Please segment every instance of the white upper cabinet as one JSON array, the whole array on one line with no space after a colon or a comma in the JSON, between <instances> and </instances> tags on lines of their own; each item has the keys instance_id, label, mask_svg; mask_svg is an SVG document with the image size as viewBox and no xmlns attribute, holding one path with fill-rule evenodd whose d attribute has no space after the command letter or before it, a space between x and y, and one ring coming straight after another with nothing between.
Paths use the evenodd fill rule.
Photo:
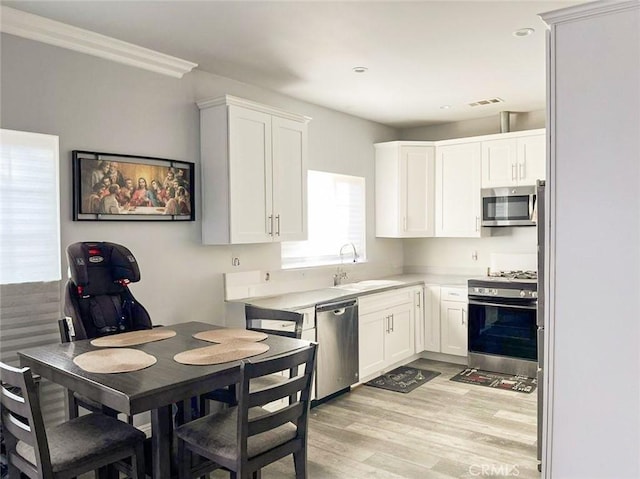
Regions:
<instances>
[{"instance_id":1,"label":"white upper cabinet","mask_svg":"<svg viewBox=\"0 0 640 479\"><path fill-rule=\"evenodd\" d=\"M539 135L520 138L518 140L518 160L519 164L518 177L518 185L535 185L537 180L544 180L546 177L546 134L543 133Z\"/></svg>"},{"instance_id":2,"label":"white upper cabinet","mask_svg":"<svg viewBox=\"0 0 640 479\"><path fill-rule=\"evenodd\" d=\"M201 112L201 183L203 203L202 210L202 240L204 244L228 244L257 243L306 239L306 192L307 126L308 118L230 96L198 102Z\"/></svg>"},{"instance_id":3,"label":"white upper cabinet","mask_svg":"<svg viewBox=\"0 0 640 479\"><path fill-rule=\"evenodd\" d=\"M412 237L434 237L435 211L435 147L421 142L389 142L375 145L375 157L376 236L381 237L405 238Z\"/></svg>"},{"instance_id":4,"label":"white upper cabinet","mask_svg":"<svg viewBox=\"0 0 640 479\"><path fill-rule=\"evenodd\" d=\"M527 185L534 185L537 179L545 179L545 158L546 152L544 131L536 135L519 137L512 134L507 138L482 141L482 188Z\"/></svg>"},{"instance_id":5,"label":"white upper cabinet","mask_svg":"<svg viewBox=\"0 0 640 479\"><path fill-rule=\"evenodd\" d=\"M437 237L481 237L481 231L481 142L443 145L436 147L436 219L435 232Z\"/></svg>"},{"instance_id":6,"label":"white upper cabinet","mask_svg":"<svg viewBox=\"0 0 640 479\"><path fill-rule=\"evenodd\" d=\"M303 240L307 238L307 209L306 205L307 195L306 139L307 131L306 123L278 117L272 117L273 177L273 193L274 237L276 241L286 241Z\"/></svg>"}]
</instances>

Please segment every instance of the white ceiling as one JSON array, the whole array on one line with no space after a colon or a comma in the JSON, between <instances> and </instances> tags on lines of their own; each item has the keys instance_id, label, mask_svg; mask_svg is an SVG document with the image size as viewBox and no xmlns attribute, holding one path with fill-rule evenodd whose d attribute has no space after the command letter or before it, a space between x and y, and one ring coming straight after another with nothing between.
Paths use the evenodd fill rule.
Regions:
<instances>
[{"instance_id":1,"label":"white ceiling","mask_svg":"<svg viewBox=\"0 0 640 479\"><path fill-rule=\"evenodd\" d=\"M540 110L545 107L545 25L536 14L573 5L581 1L413 1L255 1L22 1L1 1L5 5L109 36L198 63L199 69L270 89L300 99L398 128L441 123L491 116L503 110L518 112ZM469 102L500 97L505 102L487 106L469 107ZM512 32L525 27L536 29L531 36L518 38ZM367 73L356 74L351 69L356 66L368 67Z\"/></svg>"}]
</instances>

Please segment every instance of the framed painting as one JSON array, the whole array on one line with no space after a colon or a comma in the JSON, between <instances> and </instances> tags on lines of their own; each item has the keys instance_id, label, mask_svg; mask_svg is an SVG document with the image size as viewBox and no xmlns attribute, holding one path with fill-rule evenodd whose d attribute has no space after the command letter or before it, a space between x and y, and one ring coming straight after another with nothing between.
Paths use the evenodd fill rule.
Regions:
<instances>
[{"instance_id":1,"label":"framed painting","mask_svg":"<svg viewBox=\"0 0 640 479\"><path fill-rule=\"evenodd\" d=\"M74 150L73 155L73 221L111 221L116 220L139 221L191 221L195 220L194 201L194 163L160 158Z\"/></svg>"}]
</instances>

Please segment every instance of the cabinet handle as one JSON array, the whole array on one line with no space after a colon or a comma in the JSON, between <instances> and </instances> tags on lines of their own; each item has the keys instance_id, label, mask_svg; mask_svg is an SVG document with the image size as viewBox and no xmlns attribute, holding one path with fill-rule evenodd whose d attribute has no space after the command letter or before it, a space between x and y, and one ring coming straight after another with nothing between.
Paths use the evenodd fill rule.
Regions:
<instances>
[{"instance_id":1,"label":"cabinet handle","mask_svg":"<svg viewBox=\"0 0 640 479\"><path fill-rule=\"evenodd\" d=\"M419 290L417 293L417 308L421 308L421 293Z\"/></svg>"},{"instance_id":2,"label":"cabinet handle","mask_svg":"<svg viewBox=\"0 0 640 479\"><path fill-rule=\"evenodd\" d=\"M276 227L277 225L276 231L276 235L279 236L280 236L280 216L279 214L275 216L276 222Z\"/></svg>"},{"instance_id":3,"label":"cabinet handle","mask_svg":"<svg viewBox=\"0 0 640 479\"><path fill-rule=\"evenodd\" d=\"M271 236L273 236L273 215L269 215L268 217L269 227L268 235Z\"/></svg>"},{"instance_id":4,"label":"cabinet handle","mask_svg":"<svg viewBox=\"0 0 640 479\"><path fill-rule=\"evenodd\" d=\"M516 168L517 168L516 164L512 164L512 180L516 180L517 176L517 173Z\"/></svg>"},{"instance_id":5,"label":"cabinet handle","mask_svg":"<svg viewBox=\"0 0 640 479\"><path fill-rule=\"evenodd\" d=\"M525 177L525 163L523 162L519 164L519 179L524 179Z\"/></svg>"},{"instance_id":6,"label":"cabinet handle","mask_svg":"<svg viewBox=\"0 0 640 479\"><path fill-rule=\"evenodd\" d=\"M476 227L475 231L478 232L480 231L480 217L478 216L476 216Z\"/></svg>"},{"instance_id":7,"label":"cabinet handle","mask_svg":"<svg viewBox=\"0 0 640 479\"><path fill-rule=\"evenodd\" d=\"M386 324L386 333L389 333L390 331L390 316L386 316L385 318Z\"/></svg>"},{"instance_id":8,"label":"cabinet handle","mask_svg":"<svg viewBox=\"0 0 640 479\"><path fill-rule=\"evenodd\" d=\"M405 215L403 218L403 231L407 232L407 218Z\"/></svg>"},{"instance_id":9,"label":"cabinet handle","mask_svg":"<svg viewBox=\"0 0 640 479\"><path fill-rule=\"evenodd\" d=\"M464 326L465 325L465 321L466 311L463 307L462 309L462 316L461 320L462 320L461 324Z\"/></svg>"},{"instance_id":10,"label":"cabinet handle","mask_svg":"<svg viewBox=\"0 0 640 479\"><path fill-rule=\"evenodd\" d=\"M391 332L395 331L394 330L394 316L393 313L390 317L391 321Z\"/></svg>"}]
</instances>

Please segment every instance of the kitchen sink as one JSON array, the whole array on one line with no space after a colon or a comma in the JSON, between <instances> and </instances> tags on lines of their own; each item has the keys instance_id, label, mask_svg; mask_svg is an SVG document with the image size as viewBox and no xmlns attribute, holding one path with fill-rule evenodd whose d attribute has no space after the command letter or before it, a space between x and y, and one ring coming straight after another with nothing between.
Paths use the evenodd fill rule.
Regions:
<instances>
[{"instance_id":1,"label":"kitchen sink","mask_svg":"<svg viewBox=\"0 0 640 479\"><path fill-rule=\"evenodd\" d=\"M365 291L378 288L382 288L392 286L401 285L406 284L402 281L392 280L366 280L358 282L343 284L334 286L334 288L339 289L350 291Z\"/></svg>"}]
</instances>

